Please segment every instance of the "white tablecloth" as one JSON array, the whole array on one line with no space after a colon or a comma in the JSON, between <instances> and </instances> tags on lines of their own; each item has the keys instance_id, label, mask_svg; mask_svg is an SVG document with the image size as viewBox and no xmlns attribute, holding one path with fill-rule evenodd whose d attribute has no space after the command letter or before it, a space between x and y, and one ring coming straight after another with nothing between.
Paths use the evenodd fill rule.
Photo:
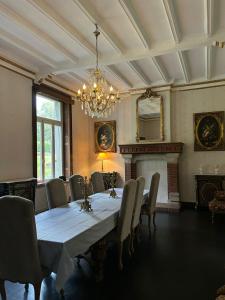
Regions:
<instances>
[{"instance_id":1,"label":"white tablecloth","mask_svg":"<svg viewBox=\"0 0 225 300\"><path fill-rule=\"evenodd\" d=\"M74 270L74 257L87 251L91 245L95 243L116 227L118 215L121 204L122 189L116 189L118 197L114 199L109 196L109 191L102 193L98 193L90 196L91 205L93 210L92 212L80 211L80 201L72 202L65 206L52 209L39 214L35 216L40 257L42 265L46 267L51 271L56 273L56 288L59 292L64 285L66 281L73 272Z\"/></svg>"},{"instance_id":2,"label":"white tablecloth","mask_svg":"<svg viewBox=\"0 0 225 300\"><path fill-rule=\"evenodd\" d=\"M65 282L74 270L74 257L85 252L92 245L103 237L109 232L114 229L117 223L117 219L121 204L121 199L122 189L117 189L118 197L115 199L109 197L109 193L98 193L91 196L90 199L93 211L91 212L80 211L80 206L79 201L69 203L67 206L52 209L36 215L36 224L40 255L42 265L49 268L52 272L56 273L56 287L58 291L63 287Z\"/></svg>"}]
</instances>

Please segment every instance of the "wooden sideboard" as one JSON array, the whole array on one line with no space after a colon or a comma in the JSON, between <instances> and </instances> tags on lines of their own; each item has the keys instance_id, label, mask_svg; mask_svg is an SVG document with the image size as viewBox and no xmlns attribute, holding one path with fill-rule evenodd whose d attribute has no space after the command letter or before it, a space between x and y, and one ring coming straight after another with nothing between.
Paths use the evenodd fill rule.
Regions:
<instances>
[{"instance_id":1,"label":"wooden sideboard","mask_svg":"<svg viewBox=\"0 0 225 300\"><path fill-rule=\"evenodd\" d=\"M195 175L196 187L196 208L208 208L208 205L209 201L213 200L215 192L221 190L223 190L222 186L222 182L225 181L225 175Z\"/></svg>"},{"instance_id":2,"label":"wooden sideboard","mask_svg":"<svg viewBox=\"0 0 225 300\"><path fill-rule=\"evenodd\" d=\"M37 179L35 178L31 178L27 179L24 179L12 180L1 182L0 183L0 198L1 196L10 195L16 195L33 201L33 202L35 206L35 191L37 183Z\"/></svg>"}]
</instances>

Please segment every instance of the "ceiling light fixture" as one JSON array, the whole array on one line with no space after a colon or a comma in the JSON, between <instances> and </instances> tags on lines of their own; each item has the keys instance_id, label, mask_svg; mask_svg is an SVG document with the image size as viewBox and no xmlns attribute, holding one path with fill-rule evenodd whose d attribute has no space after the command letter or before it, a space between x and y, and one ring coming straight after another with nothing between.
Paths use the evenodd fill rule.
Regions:
<instances>
[{"instance_id":1,"label":"ceiling light fixture","mask_svg":"<svg viewBox=\"0 0 225 300\"><path fill-rule=\"evenodd\" d=\"M100 69L98 65L99 56L98 51L98 37L100 34L97 23L95 24L96 28L94 34L96 38L96 67L90 74L89 84L87 87L84 83L82 89L79 89L77 93L76 100L80 101L82 110L88 115L92 117L98 117L96 118L106 117L111 114L112 110L114 109L114 105L120 100L119 93L115 91L112 86L109 86Z\"/></svg>"}]
</instances>

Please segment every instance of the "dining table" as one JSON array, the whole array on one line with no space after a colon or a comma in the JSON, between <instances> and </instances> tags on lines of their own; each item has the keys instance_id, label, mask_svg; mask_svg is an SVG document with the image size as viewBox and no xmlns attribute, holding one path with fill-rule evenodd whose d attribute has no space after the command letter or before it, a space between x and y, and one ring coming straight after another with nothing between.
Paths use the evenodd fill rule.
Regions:
<instances>
[{"instance_id":1,"label":"dining table","mask_svg":"<svg viewBox=\"0 0 225 300\"><path fill-rule=\"evenodd\" d=\"M41 264L51 272L56 273L55 285L58 292L62 290L67 279L73 274L75 266L75 257L86 252L90 247L100 240L110 232L117 226L117 222L121 205L123 189L121 188L115 188L117 195L115 198L110 196L110 190L90 195L88 199L91 205L92 211L81 210L81 204L83 200L74 201L62 206L42 212L35 216L38 244ZM145 195L149 192L145 189L144 194Z\"/></svg>"}]
</instances>

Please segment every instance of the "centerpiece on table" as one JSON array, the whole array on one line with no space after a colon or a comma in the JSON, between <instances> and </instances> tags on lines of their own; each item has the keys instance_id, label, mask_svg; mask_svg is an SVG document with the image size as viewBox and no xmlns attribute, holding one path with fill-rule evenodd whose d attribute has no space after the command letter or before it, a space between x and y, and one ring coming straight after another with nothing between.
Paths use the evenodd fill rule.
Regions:
<instances>
[{"instance_id":1,"label":"centerpiece on table","mask_svg":"<svg viewBox=\"0 0 225 300\"><path fill-rule=\"evenodd\" d=\"M82 185L82 190L84 198L84 199L81 203L81 210L82 210L89 212L94 210L92 209L90 201L88 200L89 198L88 193L89 195L89 183L86 175L80 182L80 185Z\"/></svg>"},{"instance_id":2,"label":"centerpiece on table","mask_svg":"<svg viewBox=\"0 0 225 300\"><path fill-rule=\"evenodd\" d=\"M110 197L115 198L117 197L117 194L115 190L116 184L117 174L115 171L111 173L110 176L110 182L112 190L110 192Z\"/></svg>"}]
</instances>

